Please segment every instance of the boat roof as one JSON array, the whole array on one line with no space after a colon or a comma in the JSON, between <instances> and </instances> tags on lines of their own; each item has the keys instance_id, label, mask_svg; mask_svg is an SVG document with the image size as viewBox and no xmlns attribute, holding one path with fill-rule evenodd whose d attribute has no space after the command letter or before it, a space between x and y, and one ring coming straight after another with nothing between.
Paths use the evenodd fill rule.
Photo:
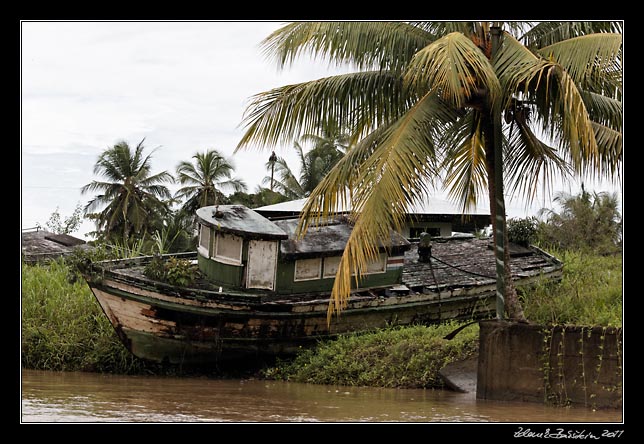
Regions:
<instances>
[{"instance_id":1,"label":"boat roof","mask_svg":"<svg viewBox=\"0 0 644 444\"><path fill-rule=\"evenodd\" d=\"M332 256L340 254L344 251L353 227L341 218L335 218L317 226L310 226L307 231L305 237L297 239L297 228L299 219L287 219L272 221L281 229L288 234L288 240L282 241L280 247L282 255L286 257L309 257ZM387 247L400 252L407 250L411 244L403 236L393 230L391 233L391 240L389 244L380 246L381 249Z\"/></svg>"},{"instance_id":2,"label":"boat roof","mask_svg":"<svg viewBox=\"0 0 644 444\"><path fill-rule=\"evenodd\" d=\"M212 226L219 230L248 238L269 239L279 240L288 238L287 233L273 222L262 216L256 212L242 205L218 205L199 208L195 213L201 222L207 225Z\"/></svg>"}]
</instances>

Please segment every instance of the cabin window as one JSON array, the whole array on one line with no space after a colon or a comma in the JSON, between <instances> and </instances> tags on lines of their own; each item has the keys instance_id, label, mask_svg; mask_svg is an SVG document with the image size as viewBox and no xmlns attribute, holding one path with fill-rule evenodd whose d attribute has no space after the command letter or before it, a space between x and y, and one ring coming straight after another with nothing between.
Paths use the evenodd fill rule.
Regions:
<instances>
[{"instance_id":1,"label":"cabin window","mask_svg":"<svg viewBox=\"0 0 644 444\"><path fill-rule=\"evenodd\" d=\"M295 265L295 272L294 281L303 281L320 279L321 275L321 268L322 262L321 258L314 258L310 259L306 259L296 260Z\"/></svg>"},{"instance_id":2,"label":"cabin window","mask_svg":"<svg viewBox=\"0 0 644 444\"><path fill-rule=\"evenodd\" d=\"M242 261L242 246L243 242L242 238L231 234L217 233L216 240L215 255L214 257L216 261L233 265L241 265Z\"/></svg>"},{"instance_id":3,"label":"cabin window","mask_svg":"<svg viewBox=\"0 0 644 444\"><path fill-rule=\"evenodd\" d=\"M368 262L367 265L366 270L362 273L363 275L383 273L386 272L386 264L387 254L381 253L376 259Z\"/></svg>"},{"instance_id":4,"label":"cabin window","mask_svg":"<svg viewBox=\"0 0 644 444\"><path fill-rule=\"evenodd\" d=\"M209 252L211 235L210 232L210 227L200 224L199 241L198 250L201 255L207 258L209 257Z\"/></svg>"},{"instance_id":5,"label":"cabin window","mask_svg":"<svg viewBox=\"0 0 644 444\"><path fill-rule=\"evenodd\" d=\"M324 258L324 269L323 278L335 278L340 263L341 257L328 257Z\"/></svg>"}]
</instances>

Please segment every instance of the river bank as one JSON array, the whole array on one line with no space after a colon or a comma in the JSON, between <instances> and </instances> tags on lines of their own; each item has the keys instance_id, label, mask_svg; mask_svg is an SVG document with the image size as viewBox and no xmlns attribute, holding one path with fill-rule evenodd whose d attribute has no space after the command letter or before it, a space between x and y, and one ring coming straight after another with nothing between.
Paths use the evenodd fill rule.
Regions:
<instances>
[{"instance_id":1,"label":"river bank","mask_svg":"<svg viewBox=\"0 0 644 444\"><path fill-rule=\"evenodd\" d=\"M275 362L249 363L246 367L209 369L208 374L220 377L250 374L264 378L355 386L368 385L387 387L441 387L442 381L437 371L446 364L471 357L477 351L478 325L469 326L449 342L442 337L462 324L450 323L432 327L420 326L387 329L366 334L344 336L334 341L323 342L313 349L305 350L292 360ZM45 266L22 266L22 366L27 369L97 372L121 374L184 375L195 371L185 368L154 365L137 359L125 350L85 283L62 262L58 261ZM563 279L559 284L539 285L521 295L527 317L536 323L621 326L622 312L622 275L621 256L603 257L564 252L554 254L565 262Z\"/></svg>"}]
</instances>

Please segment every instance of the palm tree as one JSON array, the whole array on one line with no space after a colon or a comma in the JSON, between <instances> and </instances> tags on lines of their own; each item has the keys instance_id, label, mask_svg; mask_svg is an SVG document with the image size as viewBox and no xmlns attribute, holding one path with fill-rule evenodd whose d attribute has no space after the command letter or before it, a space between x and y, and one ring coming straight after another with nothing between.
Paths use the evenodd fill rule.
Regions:
<instances>
[{"instance_id":1,"label":"palm tree","mask_svg":"<svg viewBox=\"0 0 644 444\"><path fill-rule=\"evenodd\" d=\"M234 171L234 164L215 149L193 155L194 164L186 161L180 162L176 168L177 178L180 184L185 185L176 192L175 198L187 199L182 208L184 213L192 215L198 208L206 206L220 204L225 197L221 190L246 191L246 184L240 179L231 177Z\"/></svg>"},{"instance_id":2,"label":"palm tree","mask_svg":"<svg viewBox=\"0 0 644 444\"><path fill-rule=\"evenodd\" d=\"M289 199L297 199L309 196L326 175L344 155L338 147L336 139L309 134L302 136L301 140L313 141L315 145L311 150L305 153L302 145L298 142L294 142L294 148L298 155L300 163L300 173L299 177L295 174L284 158L271 156L265 167L271 171L271 176L266 176L263 181L264 184L271 184L272 189L282 194ZM278 176L276 180L274 174Z\"/></svg>"},{"instance_id":3,"label":"palm tree","mask_svg":"<svg viewBox=\"0 0 644 444\"><path fill-rule=\"evenodd\" d=\"M622 224L618 200L616 193L599 192L589 193L582 184L581 192L577 195L572 195L562 192L557 193L553 201L559 204L561 210L558 212L552 209L542 209L538 215L544 218L539 224L539 236L542 243L562 249L584 250L604 254L613 254L621 250L621 236Z\"/></svg>"},{"instance_id":4,"label":"palm tree","mask_svg":"<svg viewBox=\"0 0 644 444\"><path fill-rule=\"evenodd\" d=\"M121 141L104 151L99 157L94 167L94 174L104 177L105 181L93 181L81 188L81 193L94 192L102 193L90 200L84 209L86 215L101 207L106 206L100 213L92 214L97 224L97 231L103 232L106 239L112 238L115 228L122 228L122 239L124 244L129 244L132 228L137 233L145 233L151 222L168 210L166 203L161 200L170 197L170 193L164 183L173 182L172 176L165 171L151 175L151 154L144 157L144 138L132 152L127 142Z\"/></svg>"},{"instance_id":5,"label":"palm tree","mask_svg":"<svg viewBox=\"0 0 644 444\"><path fill-rule=\"evenodd\" d=\"M312 144L314 150L328 151L333 152L338 151L345 153L349 149L350 141L350 134L344 130L342 126L333 118L330 118L323 122L322 126L319 128L320 134L313 134L311 133L305 134L300 137L300 141L304 143L308 143Z\"/></svg>"},{"instance_id":6,"label":"palm tree","mask_svg":"<svg viewBox=\"0 0 644 444\"><path fill-rule=\"evenodd\" d=\"M408 208L426 197L439 179L465 210L487 190L492 215L497 269L497 318L525 319L511 280L507 242L503 172L512 191L533 199L537 186L547 187L556 174L611 176L619 173L622 155L621 124L621 24L612 22L564 23L413 22L308 22L287 24L263 40L264 49L283 67L302 54L312 54L336 63L351 63L359 71L273 89L253 96L243 120L246 130L236 149L253 144L272 146L292 140L298 134L313 132L331 118L352 130L352 148L312 193L303 211L300 230L351 200L354 228L337 271L328 316L345 308L350 292L352 271L364 269L365 262L376 254L376 244L388 241L391 229L399 228Z\"/></svg>"}]
</instances>

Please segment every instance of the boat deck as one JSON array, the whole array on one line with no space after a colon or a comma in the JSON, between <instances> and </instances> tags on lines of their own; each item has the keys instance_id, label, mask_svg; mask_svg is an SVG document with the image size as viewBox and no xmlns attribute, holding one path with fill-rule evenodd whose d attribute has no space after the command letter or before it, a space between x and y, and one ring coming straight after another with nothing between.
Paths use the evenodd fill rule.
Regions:
<instances>
[{"instance_id":1,"label":"boat deck","mask_svg":"<svg viewBox=\"0 0 644 444\"><path fill-rule=\"evenodd\" d=\"M494 286L496 281L495 260L490 239L464 238L460 239L446 238L432 241L432 263L418 262L417 244L413 244L410 250L406 252L401 286L386 289L388 294L415 293L426 293L456 292L460 289ZM561 275L562 263L554 257L534 247L526 248L511 244L511 267L513 279L521 284L544 278L557 280ZM168 288L172 286L147 279L144 274L145 265L152 257L144 257L126 260L114 261L105 268L117 279L132 280L156 287L161 286ZM311 294L285 295L271 294L265 291L248 291L240 290L232 291L228 288L224 289L228 297L253 298L263 301L282 299L317 299L319 295ZM193 290L207 293L218 292L220 287L204 279L200 279L192 286ZM374 292L382 294L381 289L358 289L356 293L365 292L365 296L375 296ZM182 253L177 256L195 261L196 253ZM325 292L324 299L329 297Z\"/></svg>"},{"instance_id":2,"label":"boat deck","mask_svg":"<svg viewBox=\"0 0 644 444\"><path fill-rule=\"evenodd\" d=\"M414 290L435 291L445 288L454 288L495 284L496 280L495 258L490 239L464 239L434 240L432 244L432 259L431 264L418 261L417 243L410 250L406 252L403 273L403 284ZM537 278L541 275L552 277L561 271L562 263L554 257L536 248L527 248L514 244L510 244L510 264L513 280L520 280Z\"/></svg>"}]
</instances>

